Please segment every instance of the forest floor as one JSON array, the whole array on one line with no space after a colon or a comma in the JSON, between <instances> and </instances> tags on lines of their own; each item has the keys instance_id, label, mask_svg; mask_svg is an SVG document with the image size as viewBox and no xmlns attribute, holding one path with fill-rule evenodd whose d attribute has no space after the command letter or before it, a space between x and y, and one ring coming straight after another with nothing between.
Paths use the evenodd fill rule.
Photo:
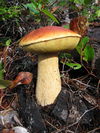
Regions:
<instances>
[{"instance_id":1,"label":"forest floor","mask_svg":"<svg viewBox=\"0 0 100 133\"><path fill-rule=\"evenodd\" d=\"M91 44L95 49L95 57L92 63L87 67L83 67L78 70L74 70L65 65L61 63L60 57L59 62L62 84L62 89L59 95L54 104L44 107L39 106L35 98L35 92L37 72L37 65L38 61L37 59L37 55L31 53L27 53L21 48L17 46L13 45L9 47L7 53L4 46L3 48L2 46L1 55L3 54L5 71L5 79L10 80L14 80L16 76L17 76L19 72L29 72L33 74L33 78L32 82L28 85L20 85L16 87L11 90L8 88L1 93L1 98L0 105L1 103L0 114L0 129L2 133L6 133L2 129L9 129L15 126L22 126L26 128L31 133L100 133L100 26L93 26L90 27L88 36L91 38ZM76 54L72 56L77 60ZM62 60L66 60L64 58Z\"/></svg>"}]
</instances>

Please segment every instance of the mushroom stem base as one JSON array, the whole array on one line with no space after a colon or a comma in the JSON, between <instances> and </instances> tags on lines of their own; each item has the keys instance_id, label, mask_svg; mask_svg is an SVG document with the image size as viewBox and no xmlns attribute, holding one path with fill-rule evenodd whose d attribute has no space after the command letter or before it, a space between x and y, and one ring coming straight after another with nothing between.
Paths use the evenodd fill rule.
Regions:
<instances>
[{"instance_id":1,"label":"mushroom stem base","mask_svg":"<svg viewBox=\"0 0 100 133\"><path fill-rule=\"evenodd\" d=\"M38 60L38 76L37 80L36 93L36 97L38 104L42 105L40 106L44 106L49 105L54 103L54 102L61 90L61 82L59 69L58 64L58 55L56 54L52 54L51 53L47 54L39 55Z\"/></svg>"}]
</instances>

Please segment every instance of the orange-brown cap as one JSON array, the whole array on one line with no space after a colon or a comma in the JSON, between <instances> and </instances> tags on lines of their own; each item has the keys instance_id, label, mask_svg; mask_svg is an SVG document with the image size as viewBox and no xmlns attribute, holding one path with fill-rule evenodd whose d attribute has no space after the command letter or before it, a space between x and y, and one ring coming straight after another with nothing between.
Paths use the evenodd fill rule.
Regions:
<instances>
[{"instance_id":1,"label":"orange-brown cap","mask_svg":"<svg viewBox=\"0 0 100 133\"><path fill-rule=\"evenodd\" d=\"M20 47L21 45L25 50L30 51L31 51L39 53L40 51L40 53L44 52L42 53L51 52L56 52L66 50L70 50L74 48L75 48L79 41L81 37L80 35L68 29L62 28L64 27L54 26L48 26L44 27L34 30L33 31L29 33L21 39L20 43Z\"/></svg>"}]
</instances>

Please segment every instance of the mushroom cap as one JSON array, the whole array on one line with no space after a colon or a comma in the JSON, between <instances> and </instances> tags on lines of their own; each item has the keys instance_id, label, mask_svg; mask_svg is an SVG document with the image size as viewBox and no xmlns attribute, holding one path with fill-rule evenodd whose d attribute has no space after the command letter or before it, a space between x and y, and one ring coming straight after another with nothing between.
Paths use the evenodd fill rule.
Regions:
<instances>
[{"instance_id":1,"label":"mushroom cap","mask_svg":"<svg viewBox=\"0 0 100 133\"><path fill-rule=\"evenodd\" d=\"M22 38L19 44L21 46L26 50L28 51L32 51L38 53L42 53L57 52L66 50L70 50L74 49L77 45L81 37L82 36L68 29L62 28L64 27L54 26L45 26L47 27L43 27L32 31L26 35Z\"/></svg>"}]
</instances>

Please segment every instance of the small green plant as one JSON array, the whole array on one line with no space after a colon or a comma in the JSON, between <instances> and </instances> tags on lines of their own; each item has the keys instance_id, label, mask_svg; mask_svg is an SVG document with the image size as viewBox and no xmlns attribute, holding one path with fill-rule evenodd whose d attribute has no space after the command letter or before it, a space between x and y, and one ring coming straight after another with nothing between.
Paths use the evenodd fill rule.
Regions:
<instances>
[{"instance_id":1,"label":"small green plant","mask_svg":"<svg viewBox=\"0 0 100 133\"><path fill-rule=\"evenodd\" d=\"M5 42L5 46L10 46L11 42L11 39L9 39Z\"/></svg>"},{"instance_id":2,"label":"small green plant","mask_svg":"<svg viewBox=\"0 0 100 133\"><path fill-rule=\"evenodd\" d=\"M8 48L9 47L11 43L11 39L5 39L7 38L3 39L2 40L0 43L0 48L1 46L4 47ZM0 61L0 79L4 79L4 71L5 73L3 62L1 58ZM3 56L6 56L6 52L5 55Z\"/></svg>"},{"instance_id":3,"label":"small green plant","mask_svg":"<svg viewBox=\"0 0 100 133\"><path fill-rule=\"evenodd\" d=\"M1 38L0 42L0 46L4 46L5 47L10 46L11 42L12 42L11 39L4 37L6 38Z\"/></svg>"},{"instance_id":4,"label":"small green plant","mask_svg":"<svg viewBox=\"0 0 100 133\"><path fill-rule=\"evenodd\" d=\"M75 70L79 69L83 66L82 65L78 63L67 62L64 64Z\"/></svg>"},{"instance_id":5,"label":"small green plant","mask_svg":"<svg viewBox=\"0 0 100 133\"><path fill-rule=\"evenodd\" d=\"M21 12L20 11L20 6L13 6L9 7L5 6L5 7L0 6L0 20L3 20L4 21L8 19L14 18L18 18Z\"/></svg>"},{"instance_id":6,"label":"small green plant","mask_svg":"<svg viewBox=\"0 0 100 133\"><path fill-rule=\"evenodd\" d=\"M68 66L69 67L75 70L79 69L83 66L80 64L75 62L73 59L72 55L69 53L62 53L60 56L61 59L66 58L68 59L65 61L61 60L61 63Z\"/></svg>"},{"instance_id":7,"label":"small green plant","mask_svg":"<svg viewBox=\"0 0 100 133\"><path fill-rule=\"evenodd\" d=\"M83 60L87 62L92 61L94 57L94 52L95 54L94 49L89 43L88 45L89 41L89 37L85 36L87 37L82 38L80 42L76 48L76 49L80 56L81 60Z\"/></svg>"},{"instance_id":8,"label":"small green plant","mask_svg":"<svg viewBox=\"0 0 100 133\"><path fill-rule=\"evenodd\" d=\"M0 79L0 89L4 89L10 86L11 85L11 81L9 80Z\"/></svg>"},{"instance_id":9,"label":"small green plant","mask_svg":"<svg viewBox=\"0 0 100 133\"><path fill-rule=\"evenodd\" d=\"M71 8L75 9L76 12L81 12L79 14L83 16L85 16L90 20L88 21L92 21L98 18L99 16L100 18L100 6L98 5L97 4L96 2L95 4L95 0L68 0L76 5L74 7L72 3L72 7ZM99 1L98 3L99 4Z\"/></svg>"},{"instance_id":10,"label":"small green plant","mask_svg":"<svg viewBox=\"0 0 100 133\"><path fill-rule=\"evenodd\" d=\"M0 79L4 79L4 70L3 63L0 59Z\"/></svg>"},{"instance_id":11,"label":"small green plant","mask_svg":"<svg viewBox=\"0 0 100 133\"><path fill-rule=\"evenodd\" d=\"M48 16L48 18L52 19L54 22L59 23L59 22L56 18L49 10L50 9L45 6L47 3L47 2L46 0L44 4L43 0L38 1L32 0L29 1L32 3L23 4L23 6L27 9L29 9L30 13L34 15L35 16L39 16L41 19L41 13L42 13L47 16Z\"/></svg>"},{"instance_id":12,"label":"small green plant","mask_svg":"<svg viewBox=\"0 0 100 133\"><path fill-rule=\"evenodd\" d=\"M4 89L10 85L11 83L12 82L8 80L4 80L4 72L5 74L4 64L1 58L0 61L0 89ZM0 45L1 47L5 47L6 49L10 46L11 42L11 39L6 38L2 38L4 39L1 39ZM3 56L6 56L6 52L5 55Z\"/></svg>"}]
</instances>

